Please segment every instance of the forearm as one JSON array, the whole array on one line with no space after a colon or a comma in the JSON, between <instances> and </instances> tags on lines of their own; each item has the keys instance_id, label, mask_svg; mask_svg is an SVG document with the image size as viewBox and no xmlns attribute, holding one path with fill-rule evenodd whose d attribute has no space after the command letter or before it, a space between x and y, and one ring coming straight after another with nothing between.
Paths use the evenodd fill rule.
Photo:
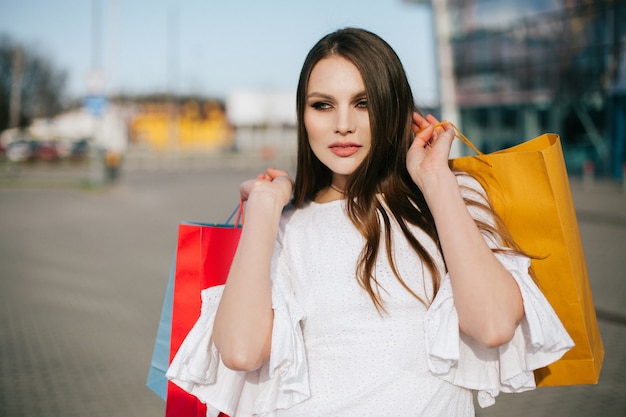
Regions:
<instances>
[{"instance_id":1,"label":"forearm","mask_svg":"<svg viewBox=\"0 0 626 417\"><path fill-rule=\"evenodd\" d=\"M460 329L483 345L492 346L502 344L511 338L517 324L523 314L523 307L519 288L509 273L497 259L487 244L467 209L460 192L456 178L450 171L432 177L424 192L428 204L434 217L451 282Z\"/></svg>"},{"instance_id":2,"label":"forearm","mask_svg":"<svg viewBox=\"0 0 626 417\"><path fill-rule=\"evenodd\" d=\"M226 285L216 315L213 333L213 340L220 353L225 364L233 369L250 370L260 367L269 357L273 317L271 293L270 265L282 209L282 205L273 194L261 190L250 195L246 209L246 220L235 256L233 260Z\"/></svg>"}]
</instances>

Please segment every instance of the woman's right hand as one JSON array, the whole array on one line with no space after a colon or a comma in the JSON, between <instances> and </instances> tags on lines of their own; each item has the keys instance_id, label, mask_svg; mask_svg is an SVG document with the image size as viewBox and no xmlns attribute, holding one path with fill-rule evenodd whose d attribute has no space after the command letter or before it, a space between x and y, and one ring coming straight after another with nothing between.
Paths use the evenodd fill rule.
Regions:
<instances>
[{"instance_id":1,"label":"woman's right hand","mask_svg":"<svg viewBox=\"0 0 626 417\"><path fill-rule=\"evenodd\" d=\"M442 175L450 178L454 177L449 167L448 160L451 146L455 136L454 128L447 122L440 124L438 120L430 115L423 119L419 114L415 113L413 117L413 126L415 133L414 140L407 154L407 169L411 177L415 183L427 197L429 190L434 189L439 191L439 180Z\"/></svg>"},{"instance_id":2,"label":"woman's right hand","mask_svg":"<svg viewBox=\"0 0 626 417\"><path fill-rule=\"evenodd\" d=\"M253 193L271 193L275 195L279 202L284 206L288 204L291 199L293 188L293 180L286 171L274 168L269 168L265 172L260 174L254 179L248 180L240 185L240 193L242 200L247 201Z\"/></svg>"},{"instance_id":3,"label":"woman's right hand","mask_svg":"<svg viewBox=\"0 0 626 417\"><path fill-rule=\"evenodd\" d=\"M224 363L228 368L239 371L252 371L257 369L269 360L273 327L271 262L277 238L282 211L291 199L293 183L287 171L271 168L256 177L241 184L240 189L241 199L247 201L245 219L245 223L216 314L212 337Z\"/></svg>"}]
</instances>

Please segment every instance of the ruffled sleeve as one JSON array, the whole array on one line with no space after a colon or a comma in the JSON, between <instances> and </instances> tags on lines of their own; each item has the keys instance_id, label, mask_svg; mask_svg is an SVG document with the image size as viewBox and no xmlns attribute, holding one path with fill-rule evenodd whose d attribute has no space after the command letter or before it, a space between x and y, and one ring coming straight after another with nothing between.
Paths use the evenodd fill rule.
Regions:
<instances>
[{"instance_id":1,"label":"ruffled sleeve","mask_svg":"<svg viewBox=\"0 0 626 417\"><path fill-rule=\"evenodd\" d=\"M478 391L478 400L481 407L491 406L500 392L512 393L535 389L534 370L548 365L560 359L574 344L553 309L527 273L529 262L527 258L514 257L498 254L497 256L507 268L518 284L522 294L525 316L516 328L513 338L507 344L494 348L484 348L459 331L457 313L455 309L449 277L446 276L436 297L429 309L425 318L427 359L432 373L453 384Z\"/></svg>"},{"instance_id":2,"label":"ruffled sleeve","mask_svg":"<svg viewBox=\"0 0 626 417\"><path fill-rule=\"evenodd\" d=\"M458 318L454 303L449 275L444 277L439 290L425 317L425 330L427 358L429 367L432 373L453 384L478 391L478 401L481 408L494 404L496 396L501 392L510 393L521 392L535 388L534 370L548 365L560 359L574 344L552 307L529 275L530 261L527 257L511 253L495 253L498 259L511 274L520 288L525 314L515 330L513 338L506 344L493 348L486 348L479 345L472 339L459 331ZM486 242L493 248L496 244L493 236L485 235ZM483 216L473 208L469 210L475 218Z\"/></svg>"},{"instance_id":3,"label":"ruffled sleeve","mask_svg":"<svg viewBox=\"0 0 626 417\"><path fill-rule=\"evenodd\" d=\"M203 290L201 294L202 302L201 314L181 345L166 374L167 378L184 390L190 393L207 405L207 416L216 417L221 410L231 416L235 416L239 405L242 400L241 395L246 384L254 386L258 378L258 371L254 373L239 372L231 370L223 364L216 348L211 339L215 314L224 286L217 286Z\"/></svg>"},{"instance_id":4,"label":"ruffled sleeve","mask_svg":"<svg viewBox=\"0 0 626 417\"><path fill-rule=\"evenodd\" d=\"M278 409L286 409L310 397L308 369L302 331L300 325L305 316L303 311L296 301L289 280L288 263L284 260L285 255L282 251L273 261L272 299L274 312L274 318L270 359L263 373L255 409L260 416L264 413L272 413Z\"/></svg>"},{"instance_id":5,"label":"ruffled sleeve","mask_svg":"<svg viewBox=\"0 0 626 417\"><path fill-rule=\"evenodd\" d=\"M167 378L206 404L208 417L216 417L220 411L232 417L265 416L274 416L277 409L288 408L310 397L306 358L300 323L304 316L303 311L296 302L288 284L287 265L284 261L278 242L272 261L272 299L274 314L271 357L259 370L252 372L233 371L223 364L220 355L211 338L216 311L224 286L214 287L202 291L202 304L201 315L185 339L166 373Z\"/></svg>"}]
</instances>

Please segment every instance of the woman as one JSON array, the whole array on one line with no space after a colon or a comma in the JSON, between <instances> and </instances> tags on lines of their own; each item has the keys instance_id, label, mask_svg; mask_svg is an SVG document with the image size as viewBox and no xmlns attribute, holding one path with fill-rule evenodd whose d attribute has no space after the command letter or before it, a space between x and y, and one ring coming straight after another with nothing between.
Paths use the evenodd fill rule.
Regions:
<instances>
[{"instance_id":1,"label":"woman","mask_svg":"<svg viewBox=\"0 0 626 417\"><path fill-rule=\"evenodd\" d=\"M246 200L246 222L225 288L207 289L203 295L203 313L170 367L168 377L207 403L211 414L219 410L233 416L474 416L471 390L478 390L480 403L487 406L500 391L515 392L533 388L532 370L558 359L571 345L571 340L528 275L529 261L513 244L495 218L478 183L467 175L456 175L448 168L448 156L454 135L453 127L415 113L412 94L399 58L385 41L366 30L348 28L326 35L311 49L303 66L297 92L298 138L298 164L295 183L284 170L272 169L241 185L241 197ZM550 348L532 346L524 334L546 330L557 335L558 343ZM530 328L525 313L544 317L544 328Z\"/></svg>"}]
</instances>

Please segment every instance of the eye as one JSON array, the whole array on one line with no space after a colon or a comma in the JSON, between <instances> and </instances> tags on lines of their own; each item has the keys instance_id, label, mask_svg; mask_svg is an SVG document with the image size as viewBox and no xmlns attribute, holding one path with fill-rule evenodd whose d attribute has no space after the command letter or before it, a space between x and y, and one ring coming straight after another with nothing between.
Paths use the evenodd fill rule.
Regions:
<instances>
[{"instance_id":1,"label":"eye","mask_svg":"<svg viewBox=\"0 0 626 417\"><path fill-rule=\"evenodd\" d=\"M313 108L319 110L324 110L329 109L332 107L329 103L320 101L319 102L315 102L310 105Z\"/></svg>"},{"instance_id":2,"label":"eye","mask_svg":"<svg viewBox=\"0 0 626 417\"><path fill-rule=\"evenodd\" d=\"M367 97L363 96L355 100L354 108L355 107L356 107L360 109L366 109L367 107Z\"/></svg>"}]
</instances>

